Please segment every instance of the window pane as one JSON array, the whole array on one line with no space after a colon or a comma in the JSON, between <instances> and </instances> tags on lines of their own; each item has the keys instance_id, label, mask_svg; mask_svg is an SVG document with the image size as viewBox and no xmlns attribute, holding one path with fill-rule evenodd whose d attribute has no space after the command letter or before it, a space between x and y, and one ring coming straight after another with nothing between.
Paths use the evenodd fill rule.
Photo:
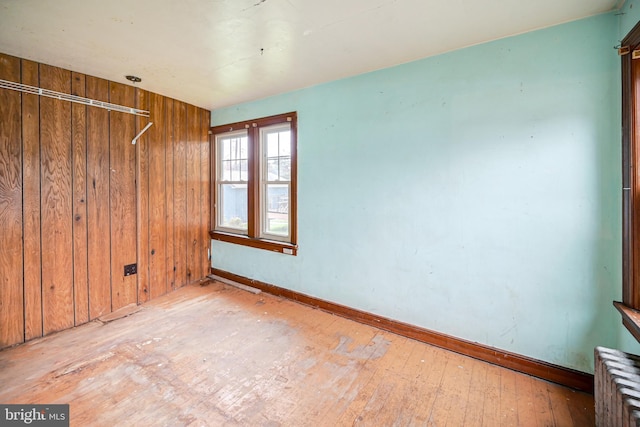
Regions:
<instances>
[{"instance_id":1,"label":"window pane","mask_svg":"<svg viewBox=\"0 0 640 427\"><path fill-rule=\"evenodd\" d=\"M276 157L267 159L267 181L290 181L291 177L291 161L290 157Z\"/></svg>"},{"instance_id":2,"label":"window pane","mask_svg":"<svg viewBox=\"0 0 640 427\"><path fill-rule=\"evenodd\" d=\"M231 155L230 153L231 158L236 159L240 158L240 143L239 138L232 138L231 141Z\"/></svg>"},{"instance_id":3,"label":"window pane","mask_svg":"<svg viewBox=\"0 0 640 427\"><path fill-rule=\"evenodd\" d=\"M291 132L292 131L288 130L279 133L280 137L279 150L279 155L282 156L290 156L291 154Z\"/></svg>"},{"instance_id":4,"label":"window pane","mask_svg":"<svg viewBox=\"0 0 640 427\"><path fill-rule=\"evenodd\" d=\"M271 159L267 159L267 175L266 179L269 181L274 181L278 180L279 173L278 168L278 157Z\"/></svg>"},{"instance_id":5,"label":"window pane","mask_svg":"<svg viewBox=\"0 0 640 427\"><path fill-rule=\"evenodd\" d=\"M222 155L222 160L227 160L231 158L231 139L227 138L223 138L220 142L222 146L222 150L221 157Z\"/></svg>"},{"instance_id":6,"label":"window pane","mask_svg":"<svg viewBox=\"0 0 640 427\"><path fill-rule=\"evenodd\" d=\"M261 136L263 139L263 161L267 164L262 164L263 170L263 178L270 182L277 181L290 181L291 177L291 131L288 124L286 125L277 125L262 131Z\"/></svg>"},{"instance_id":7,"label":"window pane","mask_svg":"<svg viewBox=\"0 0 640 427\"><path fill-rule=\"evenodd\" d=\"M234 160L232 161L230 161L231 167L231 181L238 181L239 179L239 170L238 165L239 167L238 161Z\"/></svg>"},{"instance_id":8,"label":"window pane","mask_svg":"<svg viewBox=\"0 0 640 427\"><path fill-rule=\"evenodd\" d=\"M247 184L221 184L219 192L220 207L219 214L219 226L227 228L232 228L246 231L248 228L248 213L247 204L248 200L247 193Z\"/></svg>"},{"instance_id":9,"label":"window pane","mask_svg":"<svg viewBox=\"0 0 640 427\"><path fill-rule=\"evenodd\" d=\"M221 181L241 181L248 182L248 160L226 160L222 162L222 172Z\"/></svg>"},{"instance_id":10,"label":"window pane","mask_svg":"<svg viewBox=\"0 0 640 427\"><path fill-rule=\"evenodd\" d=\"M245 136L240 139L240 145L239 158L242 159L247 159L248 157L248 138Z\"/></svg>"},{"instance_id":11,"label":"window pane","mask_svg":"<svg viewBox=\"0 0 640 427\"><path fill-rule=\"evenodd\" d=\"M218 141L221 147L220 152L221 160L233 160L248 159L248 139L246 135L234 135L232 136L222 137L218 139Z\"/></svg>"},{"instance_id":12,"label":"window pane","mask_svg":"<svg viewBox=\"0 0 640 427\"><path fill-rule=\"evenodd\" d=\"M248 160L241 160L240 163L240 180L243 181L248 181Z\"/></svg>"},{"instance_id":13,"label":"window pane","mask_svg":"<svg viewBox=\"0 0 640 427\"><path fill-rule=\"evenodd\" d=\"M266 194L264 200L265 210L264 223L265 233L286 236L289 234L289 184L270 184L266 186Z\"/></svg>"},{"instance_id":14,"label":"window pane","mask_svg":"<svg viewBox=\"0 0 640 427\"><path fill-rule=\"evenodd\" d=\"M222 161L222 174L221 179L224 181L230 181L231 179L231 161L225 160L226 161Z\"/></svg>"},{"instance_id":15,"label":"window pane","mask_svg":"<svg viewBox=\"0 0 640 427\"><path fill-rule=\"evenodd\" d=\"M278 156L279 150L278 137L278 133L273 132L275 133L268 133L267 136L267 157L274 157Z\"/></svg>"},{"instance_id":16,"label":"window pane","mask_svg":"<svg viewBox=\"0 0 640 427\"><path fill-rule=\"evenodd\" d=\"M280 160L279 171L280 169L280 177L279 175L280 180L286 181L290 181L291 177L291 161L290 157L281 157Z\"/></svg>"}]
</instances>

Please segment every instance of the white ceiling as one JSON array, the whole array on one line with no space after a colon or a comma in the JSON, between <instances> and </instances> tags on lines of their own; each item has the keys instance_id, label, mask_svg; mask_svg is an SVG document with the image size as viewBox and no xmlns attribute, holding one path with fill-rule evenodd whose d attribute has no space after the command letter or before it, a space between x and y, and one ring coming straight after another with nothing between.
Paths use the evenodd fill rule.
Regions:
<instances>
[{"instance_id":1,"label":"white ceiling","mask_svg":"<svg viewBox=\"0 0 640 427\"><path fill-rule=\"evenodd\" d=\"M210 109L227 106L399 64L468 46L613 10L621 5L620 0L255 0L0 0L0 52L25 58L120 82L126 82L124 75L133 74L142 78L142 88Z\"/></svg>"}]
</instances>

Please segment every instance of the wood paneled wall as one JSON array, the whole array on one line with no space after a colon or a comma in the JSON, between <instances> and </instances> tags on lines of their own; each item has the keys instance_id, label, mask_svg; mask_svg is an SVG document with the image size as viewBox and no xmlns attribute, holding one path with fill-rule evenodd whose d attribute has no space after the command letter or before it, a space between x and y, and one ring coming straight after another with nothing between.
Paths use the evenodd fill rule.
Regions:
<instances>
[{"instance_id":1,"label":"wood paneled wall","mask_svg":"<svg viewBox=\"0 0 640 427\"><path fill-rule=\"evenodd\" d=\"M0 79L7 80L150 111L150 117L146 118L0 88L0 348L18 343L87 322L129 304L147 301L207 275L210 267L207 257L209 221L209 111L133 87L6 55L0 54ZM150 120L154 124L134 146L130 141ZM138 264L137 275L124 276L124 264Z\"/></svg>"}]
</instances>

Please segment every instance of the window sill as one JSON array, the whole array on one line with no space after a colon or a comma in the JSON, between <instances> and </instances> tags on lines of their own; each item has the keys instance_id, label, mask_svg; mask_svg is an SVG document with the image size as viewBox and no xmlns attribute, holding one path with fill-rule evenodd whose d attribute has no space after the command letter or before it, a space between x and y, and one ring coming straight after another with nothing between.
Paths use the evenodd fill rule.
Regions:
<instances>
[{"instance_id":1,"label":"window sill","mask_svg":"<svg viewBox=\"0 0 640 427\"><path fill-rule=\"evenodd\" d=\"M624 326L625 326L638 342L640 342L640 311L635 310L631 308L620 302L613 301L613 305L618 309L622 316L622 322Z\"/></svg>"},{"instance_id":2,"label":"window sill","mask_svg":"<svg viewBox=\"0 0 640 427\"><path fill-rule=\"evenodd\" d=\"M277 241L253 238L246 236L239 235L217 231L210 231L209 233L210 237L214 240L237 244L245 246L267 250L281 253L296 256L297 252L298 246L290 243Z\"/></svg>"}]
</instances>

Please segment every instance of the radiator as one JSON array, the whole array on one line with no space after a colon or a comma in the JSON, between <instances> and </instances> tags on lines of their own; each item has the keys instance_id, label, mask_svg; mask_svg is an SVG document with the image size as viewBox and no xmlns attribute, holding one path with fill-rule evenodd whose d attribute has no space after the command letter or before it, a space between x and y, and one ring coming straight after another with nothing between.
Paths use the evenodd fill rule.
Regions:
<instances>
[{"instance_id":1,"label":"radiator","mask_svg":"<svg viewBox=\"0 0 640 427\"><path fill-rule=\"evenodd\" d=\"M600 347L595 348L595 368L594 389L596 424L597 427L640 427L640 357L617 350Z\"/></svg>"}]
</instances>

